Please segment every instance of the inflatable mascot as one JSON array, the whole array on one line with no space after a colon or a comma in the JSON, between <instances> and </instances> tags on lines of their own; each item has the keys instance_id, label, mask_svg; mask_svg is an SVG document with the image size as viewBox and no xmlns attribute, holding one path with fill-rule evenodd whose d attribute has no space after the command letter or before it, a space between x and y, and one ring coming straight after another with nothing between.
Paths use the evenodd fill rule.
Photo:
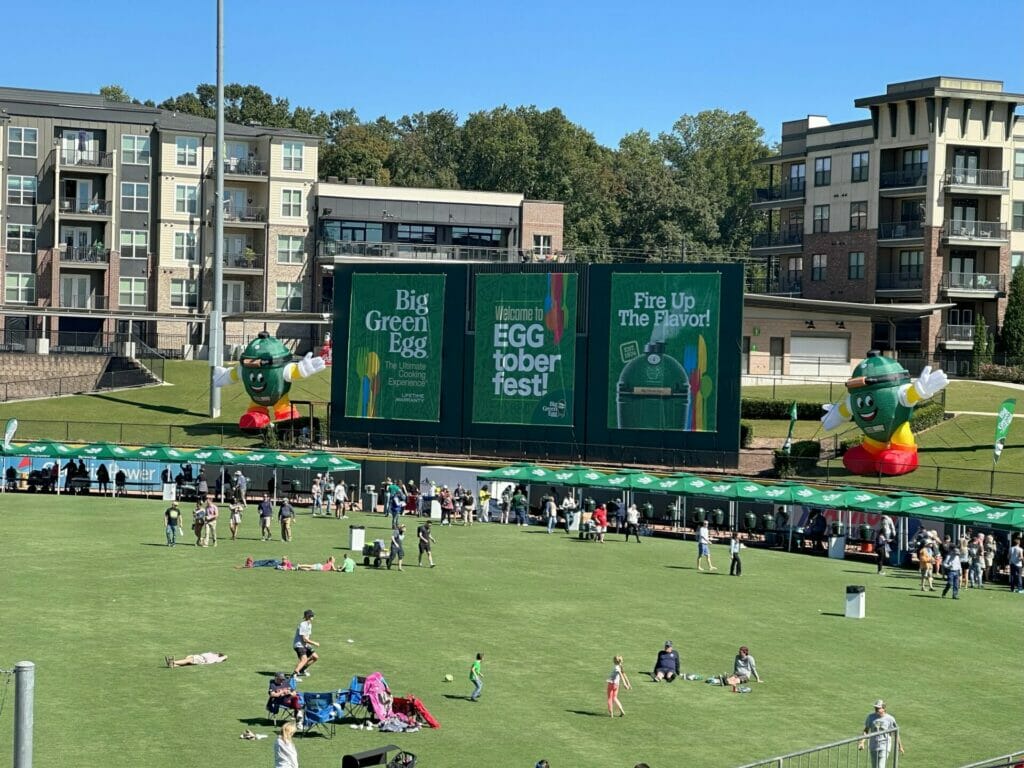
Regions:
<instances>
[{"instance_id":1,"label":"inflatable mascot","mask_svg":"<svg viewBox=\"0 0 1024 768\"><path fill-rule=\"evenodd\" d=\"M831 430L852 419L864 434L862 444L847 450L843 457L844 464L850 472L860 475L903 475L918 468L917 448L909 423L915 405L931 397L947 386L948 379L944 372L925 367L916 381L911 382L910 374L896 361L883 356L873 349L856 367L846 385L848 392L837 404L823 404L825 412L821 419L825 430Z\"/></svg>"},{"instance_id":2,"label":"inflatable mascot","mask_svg":"<svg viewBox=\"0 0 1024 768\"><path fill-rule=\"evenodd\" d=\"M285 421L299 417L299 413L291 404L288 395L292 381L311 376L325 369L325 361L320 357L313 357L311 352L297 362L292 362L292 353L281 341L262 331L243 351L238 366L232 368L216 367L213 385L223 387L241 380L251 400L250 406L239 420L239 428L248 430L263 429L272 421Z\"/></svg>"}]
</instances>

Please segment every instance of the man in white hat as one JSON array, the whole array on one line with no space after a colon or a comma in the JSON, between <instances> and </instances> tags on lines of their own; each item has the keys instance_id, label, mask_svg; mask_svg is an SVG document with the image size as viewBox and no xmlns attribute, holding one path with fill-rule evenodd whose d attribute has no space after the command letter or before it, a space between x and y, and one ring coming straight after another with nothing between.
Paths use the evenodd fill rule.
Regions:
<instances>
[{"instance_id":1,"label":"man in white hat","mask_svg":"<svg viewBox=\"0 0 1024 768\"><path fill-rule=\"evenodd\" d=\"M235 500L241 502L243 505L247 504L246 494L247 490L247 479L241 471L242 470L236 470L234 474L235 490Z\"/></svg>"},{"instance_id":2,"label":"man in white hat","mask_svg":"<svg viewBox=\"0 0 1024 768\"><path fill-rule=\"evenodd\" d=\"M879 699L874 702L872 713L867 716L864 729L865 738L861 739L858 745L858 750L863 750L868 740L872 768L885 768L888 756L892 748L894 735L898 751L902 755L904 751L898 732L894 734L890 732L898 727L895 719L887 713L884 700Z\"/></svg>"}]
</instances>

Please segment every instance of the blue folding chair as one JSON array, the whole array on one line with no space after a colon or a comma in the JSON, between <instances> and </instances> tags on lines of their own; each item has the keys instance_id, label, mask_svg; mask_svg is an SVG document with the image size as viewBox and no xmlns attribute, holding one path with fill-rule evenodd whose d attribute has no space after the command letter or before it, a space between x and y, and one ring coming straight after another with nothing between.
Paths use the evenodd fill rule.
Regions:
<instances>
[{"instance_id":1,"label":"blue folding chair","mask_svg":"<svg viewBox=\"0 0 1024 768\"><path fill-rule=\"evenodd\" d=\"M303 715L301 722L303 732L307 734L318 729L331 739L334 735L336 723L343 717L345 712L344 703L340 702L337 692L326 692L324 693L304 693L300 695Z\"/></svg>"},{"instance_id":2,"label":"blue folding chair","mask_svg":"<svg viewBox=\"0 0 1024 768\"><path fill-rule=\"evenodd\" d=\"M362 722L371 719L372 713L369 706L369 702L364 702L364 690L365 676L353 676L348 688L344 693L344 712L347 717Z\"/></svg>"}]
</instances>

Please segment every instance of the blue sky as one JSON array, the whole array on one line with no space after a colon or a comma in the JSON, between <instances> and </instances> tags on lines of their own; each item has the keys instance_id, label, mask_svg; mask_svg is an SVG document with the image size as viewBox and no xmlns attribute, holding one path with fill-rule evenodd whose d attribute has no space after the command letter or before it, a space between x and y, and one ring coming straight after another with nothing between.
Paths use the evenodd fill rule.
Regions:
<instances>
[{"instance_id":1,"label":"blue sky","mask_svg":"<svg viewBox=\"0 0 1024 768\"><path fill-rule=\"evenodd\" d=\"M363 119L448 108L461 117L503 104L559 108L609 147L634 130L668 131L679 116L713 108L748 112L764 127L768 141L778 140L782 121L822 113L834 123L868 117L852 105L855 98L883 93L886 83L940 75L1002 80L1007 90L1024 94L1024 0L928 0L836 2L722 0L711 2L517 0L503 4L484 0L362 0L225 0L225 81L256 84L293 104L325 109L354 107ZM136 98L161 100L215 80L215 0L179 0L172 4L116 0L46 0L7 7L0 86L95 92L103 84L120 83Z\"/></svg>"}]
</instances>

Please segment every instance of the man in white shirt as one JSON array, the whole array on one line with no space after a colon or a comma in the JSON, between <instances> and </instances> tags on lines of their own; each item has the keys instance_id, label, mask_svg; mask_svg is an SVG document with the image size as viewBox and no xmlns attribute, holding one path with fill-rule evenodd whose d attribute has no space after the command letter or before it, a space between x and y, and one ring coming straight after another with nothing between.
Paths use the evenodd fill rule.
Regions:
<instances>
[{"instance_id":1,"label":"man in white shirt","mask_svg":"<svg viewBox=\"0 0 1024 768\"><path fill-rule=\"evenodd\" d=\"M320 644L311 640L312 626L312 620L315 615L312 610L306 609L303 615L303 621L298 625L293 642L294 649L298 657L298 661L293 674L295 676L309 676L308 667L318 660L318 654L312 649Z\"/></svg>"},{"instance_id":2,"label":"man in white shirt","mask_svg":"<svg viewBox=\"0 0 1024 768\"><path fill-rule=\"evenodd\" d=\"M864 750L866 741L870 741L869 750L871 758L872 768L885 768L888 756L892 749L894 733L884 733L898 727L894 718L886 712L886 706L884 701L880 699L874 703L874 711L868 715L865 722L864 733L870 739L861 739L857 749ZM898 732L895 735L895 742L900 754L905 753Z\"/></svg>"},{"instance_id":3,"label":"man in white shirt","mask_svg":"<svg viewBox=\"0 0 1024 768\"><path fill-rule=\"evenodd\" d=\"M708 525L706 520L701 522L701 526L698 531L697 535L698 545L698 556L697 567L699 571L709 570L713 571L718 569L712 565L710 554L710 535ZM708 569L702 568L702 559L707 558Z\"/></svg>"}]
</instances>

